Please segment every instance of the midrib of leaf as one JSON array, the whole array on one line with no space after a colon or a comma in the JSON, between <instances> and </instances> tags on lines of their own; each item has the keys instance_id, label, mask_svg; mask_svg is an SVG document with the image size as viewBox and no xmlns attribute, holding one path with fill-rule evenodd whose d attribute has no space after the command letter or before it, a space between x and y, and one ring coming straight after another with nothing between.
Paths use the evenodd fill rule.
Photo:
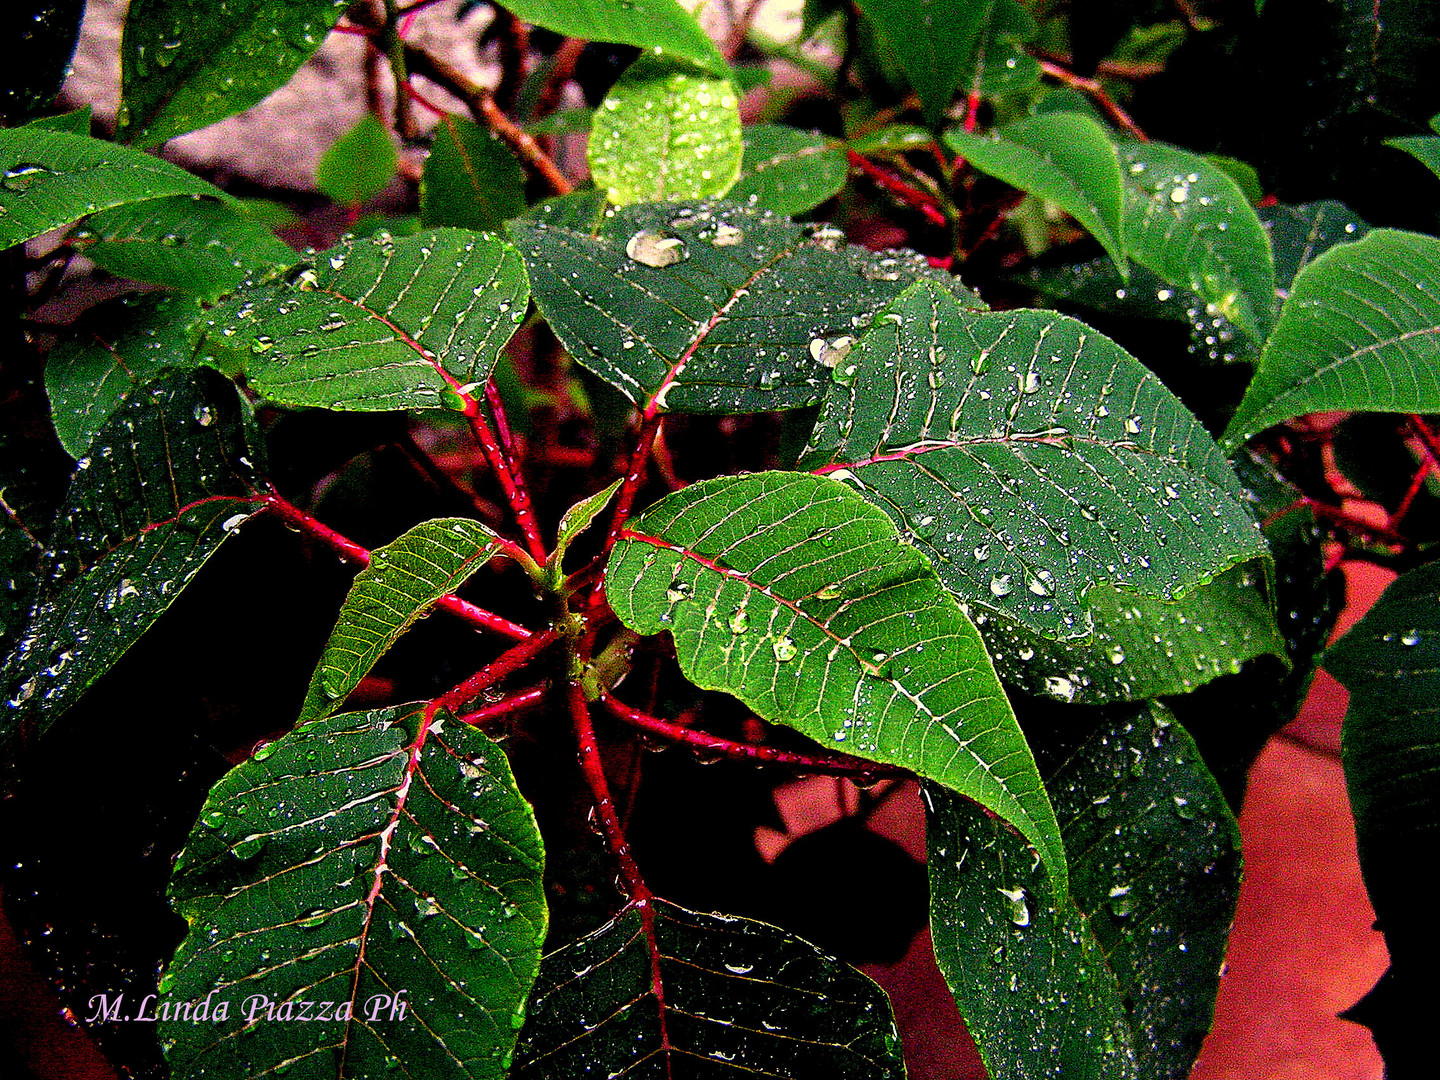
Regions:
<instances>
[{"instance_id":1,"label":"midrib of leaf","mask_svg":"<svg viewBox=\"0 0 1440 1080\"><path fill-rule=\"evenodd\" d=\"M1275 415L1273 411L1280 403L1297 395L1304 395L1310 388L1311 383L1347 363L1389 346L1400 344L1419 338L1434 337L1440 338L1440 326L1432 326L1406 331L1400 334L1371 342L1346 354L1331 359L1304 375L1296 384L1276 395L1266 406L1266 412ZM1346 292L1345 298L1353 302L1360 298Z\"/></svg>"}]
</instances>

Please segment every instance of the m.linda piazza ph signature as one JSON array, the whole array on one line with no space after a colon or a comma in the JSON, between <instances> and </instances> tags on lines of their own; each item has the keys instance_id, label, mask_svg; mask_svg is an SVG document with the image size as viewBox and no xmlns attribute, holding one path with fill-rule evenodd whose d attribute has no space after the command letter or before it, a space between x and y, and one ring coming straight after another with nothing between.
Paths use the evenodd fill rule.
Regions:
<instances>
[{"instance_id":1,"label":"m.linda piazza ph signature","mask_svg":"<svg viewBox=\"0 0 1440 1080\"><path fill-rule=\"evenodd\" d=\"M274 1000L263 994L250 994L239 1001L236 1013L247 1024L263 1022L343 1022L361 1018L368 1023L403 1020L408 1009L407 990L401 989L392 994L378 993L363 1001ZM197 1001L164 1001L155 993L144 995L132 1012L125 1009L125 992L116 995L98 994L90 999L89 1007L92 1011L86 1022L154 1022L158 1021L223 1022L230 1018L232 1001L225 998L216 999L218 990Z\"/></svg>"}]
</instances>

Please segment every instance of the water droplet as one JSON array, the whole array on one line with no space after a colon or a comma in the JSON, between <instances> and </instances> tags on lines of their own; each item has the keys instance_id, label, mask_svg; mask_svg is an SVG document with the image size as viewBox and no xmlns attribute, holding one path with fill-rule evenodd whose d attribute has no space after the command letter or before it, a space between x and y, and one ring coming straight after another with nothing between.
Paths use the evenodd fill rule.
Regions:
<instances>
[{"instance_id":1,"label":"water droplet","mask_svg":"<svg viewBox=\"0 0 1440 1080\"><path fill-rule=\"evenodd\" d=\"M1401 635L1399 640L1402 645L1409 646L1416 646L1421 640L1421 634L1416 630L1409 630Z\"/></svg>"},{"instance_id":2,"label":"water droplet","mask_svg":"<svg viewBox=\"0 0 1440 1080\"><path fill-rule=\"evenodd\" d=\"M728 626L732 633L741 634L748 630L750 623L749 615L744 608L736 608L730 615L728 621Z\"/></svg>"},{"instance_id":3,"label":"water droplet","mask_svg":"<svg viewBox=\"0 0 1440 1080\"><path fill-rule=\"evenodd\" d=\"M1012 576L1008 574L994 575L989 583L989 589L995 597L1000 598L1009 595L1013 590Z\"/></svg>"},{"instance_id":4,"label":"water droplet","mask_svg":"<svg viewBox=\"0 0 1440 1080\"><path fill-rule=\"evenodd\" d=\"M216 419L214 411L207 405L201 404L194 407L193 414L197 423L203 427L208 427L212 425Z\"/></svg>"},{"instance_id":5,"label":"water droplet","mask_svg":"<svg viewBox=\"0 0 1440 1080\"><path fill-rule=\"evenodd\" d=\"M678 237L654 230L641 230L633 235L626 244L626 254L632 260L647 266L661 268L674 265L686 259L688 254L684 241Z\"/></svg>"},{"instance_id":6,"label":"water droplet","mask_svg":"<svg viewBox=\"0 0 1440 1080\"><path fill-rule=\"evenodd\" d=\"M1131 885L1117 885L1110 889L1108 895L1109 907L1114 915L1122 918L1130 915L1135 910L1135 900L1132 894Z\"/></svg>"},{"instance_id":7,"label":"water droplet","mask_svg":"<svg viewBox=\"0 0 1440 1080\"><path fill-rule=\"evenodd\" d=\"M772 649L775 659L779 662L784 663L793 660L798 654L798 648L790 637L782 636L772 641Z\"/></svg>"},{"instance_id":8,"label":"water droplet","mask_svg":"<svg viewBox=\"0 0 1440 1080\"><path fill-rule=\"evenodd\" d=\"M1133 415L1127 417L1124 422L1124 428L1127 433L1132 435L1140 433L1142 429L1141 418Z\"/></svg>"},{"instance_id":9,"label":"water droplet","mask_svg":"<svg viewBox=\"0 0 1440 1080\"><path fill-rule=\"evenodd\" d=\"M837 583L833 583L822 588L815 594L816 598L820 600L833 600L841 598L843 594L841 586Z\"/></svg>"},{"instance_id":10,"label":"water droplet","mask_svg":"<svg viewBox=\"0 0 1440 1080\"><path fill-rule=\"evenodd\" d=\"M1027 927L1030 923L1031 919L1024 888L1018 885L1012 889L997 889L1005 899L1005 912L1010 921L1018 927Z\"/></svg>"},{"instance_id":11,"label":"water droplet","mask_svg":"<svg viewBox=\"0 0 1440 1080\"><path fill-rule=\"evenodd\" d=\"M670 585L666 593L667 599L672 603L677 603L688 599L692 592L692 585L688 582L681 580L674 580Z\"/></svg>"},{"instance_id":12,"label":"water droplet","mask_svg":"<svg viewBox=\"0 0 1440 1080\"><path fill-rule=\"evenodd\" d=\"M717 225L715 232L710 241L713 246L720 247L733 246L739 244L743 239L743 230L723 222Z\"/></svg>"},{"instance_id":13,"label":"water droplet","mask_svg":"<svg viewBox=\"0 0 1440 1080\"><path fill-rule=\"evenodd\" d=\"M0 180L0 185L7 190L17 194L24 194L38 180L52 171L46 166L34 163L19 163L6 170Z\"/></svg>"},{"instance_id":14,"label":"water droplet","mask_svg":"<svg viewBox=\"0 0 1440 1080\"><path fill-rule=\"evenodd\" d=\"M203 824L210 828L218 828L224 824L227 818L225 813L217 809L208 812L202 816L201 820Z\"/></svg>"},{"instance_id":15,"label":"water droplet","mask_svg":"<svg viewBox=\"0 0 1440 1080\"><path fill-rule=\"evenodd\" d=\"M1038 373L1032 371L1027 373L1021 383L1023 393L1028 395L1037 393L1041 387L1041 381Z\"/></svg>"},{"instance_id":16,"label":"water droplet","mask_svg":"<svg viewBox=\"0 0 1440 1080\"><path fill-rule=\"evenodd\" d=\"M251 834L234 845L232 849L235 856L241 859L248 859L258 854L265 844L265 837L260 834Z\"/></svg>"}]
</instances>

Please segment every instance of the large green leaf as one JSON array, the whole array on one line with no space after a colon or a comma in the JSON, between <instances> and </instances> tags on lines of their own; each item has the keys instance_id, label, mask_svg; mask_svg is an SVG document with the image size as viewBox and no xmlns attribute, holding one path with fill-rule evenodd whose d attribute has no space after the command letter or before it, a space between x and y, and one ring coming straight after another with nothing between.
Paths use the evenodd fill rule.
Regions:
<instances>
[{"instance_id":1,"label":"large green leaf","mask_svg":"<svg viewBox=\"0 0 1440 1080\"><path fill-rule=\"evenodd\" d=\"M632 206L604 218L595 231L549 223L545 215L511 224L511 231L526 260L537 304L574 358L643 407L682 412L752 412L791 409L818 402L833 368L875 312L917 278L939 281L972 307L981 305L953 276L930 269L921 256L897 252L876 254L844 245L841 231L829 226L802 226L757 209L719 203L688 206Z\"/></svg>"},{"instance_id":2,"label":"large green leaf","mask_svg":"<svg viewBox=\"0 0 1440 1080\"><path fill-rule=\"evenodd\" d=\"M302 724L338 707L384 653L443 596L452 592L499 551L497 535L480 522L466 519L434 519L415 526L392 543L372 550L370 564L356 576L312 678L300 719Z\"/></svg>"},{"instance_id":3,"label":"large green leaf","mask_svg":"<svg viewBox=\"0 0 1440 1080\"><path fill-rule=\"evenodd\" d=\"M24 722L43 732L155 622L217 548L254 510L261 482L255 470L264 457L246 405L228 382L212 371L180 373L131 397L102 427L85 457L80 458L61 516L51 536L50 571L34 616L2 676L10 707L2 724L7 731Z\"/></svg>"},{"instance_id":4,"label":"large green leaf","mask_svg":"<svg viewBox=\"0 0 1440 1080\"><path fill-rule=\"evenodd\" d=\"M187 0L133 0L128 9L121 47L122 98L117 119L117 139L149 148L247 109L284 84L317 49L348 5L348 0L224 0L218 5L192 3Z\"/></svg>"},{"instance_id":5,"label":"large green leaf","mask_svg":"<svg viewBox=\"0 0 1440 1080\"><path fill-rule=\"evenodd\" d=\"M1358 242L1334 247L1313 261L1299 274L1251 383L1222 440L1232 447L1273 424L1309 412L1334 409L1400 412L1440 412L1440 366L1436 346L1440 339L1440 240L1425 235L1377 229Z\"/></svg>"},{"instance_id":6,"label":"large green leaf","mask_svg":"<svg viewBox=\"0 0 1440 1080\"><path fill-rule=\"evenodd\" d=\"M666 58L642 55L611 88L594 116L586 154L593 179L615 205L643 202L673 202L722 196L731 186L739 173L743 150L737 91L729 80L673 63Z\"/></svg>"},{"instance_id":7,"label":"large green leaf","mask_svg":"<svg viewBox=\"0 0 1440 1080\"><path fill-rule=\"evenodd\" d=\"M1104 128L1092 118L1075 112L1053 112L1028 117L995 130L986 138L955 129L945 134L946 144L980 170L1024 191L1055 203L1076 218L1103 246L1123 276L1129 271L1122 239L1122 211L1124 196L1120 165L1114 144Z\"/></svg>"},{"instance_id":8,"label":"large green leaf","mask_svg":"<svg viewBox=\"0 0 1440 1080\"><path fill-rule=\"evenodd\" d=\"M1072 862L1071 901L1060 900L1022 843L982 810L932 785L926 787L932 937L939 963L991 1075L1012 1080L1082 1077L1181 1080L1188 1075L1211 1020L1225 944L1240 884L1240 838L1234 818L1186 732L1157 704L1112 709L1089 734L1077 731L1069 714L1057 726L1067 731L1042 759Z\"/></svg>"},{"instance_id":9,"label":"large green leaf","mask_svg":"<svg viewBox=\"0 0 1440 1080\"><path fill-rule=\"evenodd\" d=\"M226 203L190 196L179 196L126 205L92 215L75 235L75 246L101 267L118 276L186 291L211 300L237 285L249 272L294 263L296 252L276 237L264 224Z\"/></svg>"},{"instance_id":10,"label":"large green leaf","mask_svg":"<svg viewBox=\"0 0 1440 1080\"><path fill-rule=\"evenodd\" d=\"M1187 288L1250 336L1263 340L1272 324L1275 288L1271 250L1256 212L1234 179L1204 157L1159 142L1121 144L1118 148L1126 188L1124 238L1128 253L1173 285Z\"/></svg>"},{"instance_id":11,"label":"large green leaf","mask_svg":"<svg viewBox=\"0 0 1440 1080\"><path fill-rule=\"evenodd\" d=\"M504 7L523 20L567 36L602 42L634 45L646 49L660 47L670 54L690 60L717 74L728 75L729 67L717 48L690 13L676 0L508 0Z\"/></svg>"},{"instance_id":12,"label":"large green leaf","mask_svg":"<svg viewBox=\"0 0 1440 1080\"><path fill-rule=\"evenodd\" d=\"M230 198L207 182L153 156L81 135L29 127L0 131L0 250L18 244L89 214L115 206L173 195L203 195Z\"/></svg>"},{"instance_id":13,"label":"large green leaf","mask_svg":"<svg viewBox=\"0 0 1440 1080\"><path fill-rule=\"evenodd\" d=\"M735 916L692 912L663 900L649 899L646 908L631 906L613 921L545 957L517 1054L515 1080L567 1080L584 1075L735 1078L776 1077L812 1080L899 1080L905 1075L896 1030L886 995L864 976L782 929Z\"/></svg>"},{"instance_id":14,"label":"large green leaf","mask_svg":"<svg viewBox=\"0 0 1440 1080\"><path fill-rule=\"evenodd\" d=\"M1150 372L1110 340L1073 319L1040 310L970 313L933 284L916 284L880 316L842 365L799 467L849 481L893 518L903 535L932 558L943 583L972 609L988 608L1036 633L1063 638L1088 636L1091 626L1083 597L1100 582L1153 597L1173 600L1239 562L1266 554L1263 538L1239 501L1241 489L1223 455L1191 414Z\"/></svg>"},{"instance_id":15,"label":"large green leaf","mask_svg":"<svg viewBox=\"0 0 1440 1080\"><path fill-rule=\"evenodd\" d=\"M162 1044L176 1076L281 1074L316 1080L403 1075L420 1067L433 1078L504 1077L539 962L547 915L542 886L543 850L531 809L518 792L502 750L474 728L438 718L427 727L414 707L406 710L343 714L303 726L267 746L216 784L177 861L169 888L172 904L191 926L161 983L161 993L176 1002L210 1002L208 1022L177 1016L160 1025ZM230 1006L224 1019L214 1015L222 1002Z\"/></svg>"},{"instance_id":16,"label":"large green leaf","mask_svg":"<svg viewBox=\"0 0 1440 1080\"><path fill-rule=\"evenodd\" d=\"M844 485L824 478L791 473L761 473L702 482L669 496L627 523L605 574L606 593L617 616L638 633L671 632L680 664L694 684L733 694L767 720L784 723L823 743L872 760L899 764L975 800L1015 825L1064 885L1064 854L1044 788L976 629L936 578L924 554L902 541L888 517Z\"/></svg>"},{"instance_id":17,"label":"large green leaf","mask_svg":"<svg viewBox=\"0 0 1440 1080\"><path fill-rule=\"evenodd\" d=\"M729 191L728 198L735 203L747 203L785 215L801 214L816 207L837 193L846 182L849 166L844 146L826 137L775 124L759 124L744 129L744 154L739 177Z\"/></svg>"},{"instance_id":18,"label":"large green leaf","mask_svg":"<svg viewBox=\"0 0 1440 1080\"><path fill-rule=\"evenodd\" d=\"M284 280L266 280L240 288L232 299L214 309L202 324L208 359L241 367L254 389L276 403L365 411L441 407L451 383L484 384L498 354L524 316L529 295L524 268L513 246L499 237L453 229L440 229L398 239L384 232L368 239L345 242L295 267Z\"/></svg>"},{"instance_id":19,"label":"large green leaf","mask_svg":"<svg viewBox=\"0 0 1440 1080\"><path fill-rule=\"evenodd\" d=\"M448 115L440 120L422 175L420 189L420 214L424 227L449 226L481 230L500 230L504 222L525 212L525 178L519 162L500 138L486 128L460 116Z\"/></svg>"}]
</instances>

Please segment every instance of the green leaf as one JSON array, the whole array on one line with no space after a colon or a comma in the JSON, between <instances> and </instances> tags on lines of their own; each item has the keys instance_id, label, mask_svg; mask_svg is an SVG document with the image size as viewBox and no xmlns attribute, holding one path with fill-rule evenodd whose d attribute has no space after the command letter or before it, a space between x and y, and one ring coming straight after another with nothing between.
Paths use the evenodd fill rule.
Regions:
<instances>
[{"instance_id":1,"label":"green leaf","mask_svg":"<svg viewBox=\"0 0 1440 1080\"><path fill-rule=\"evenodd\" d=\"M1435 359L1440 330L1440 239L1413 233L1377 229L1358 242L1336 246L1310 263L1297 277L1251 383L1221 442L1232 447L1275 423L1306 413L1331 409L1407 412L1440 412L1440 364Z\"/></svg>"},{"instance_id":2,"label":"green leaf","mask_svg":"<svg viewBox=\"0 0 1440 1080\"><path fill-rule=\"evenodd\" d=\"M566 36L601 42L634 45L646 50L661 48L671 55L689 60L717 75L729 75L729 65L692 15L675 0L507 0L504 8L523 20Z\"/></svg>"},{"instance_id":3,"label":"green leaf","mask_svg":"<svg viewBox=\"0 0 1440 1080\"><path fill-rule=\"evenodd\" d=\"M441 407L452 383L484 384L499 352L523 318L529 297L524 268L513 246L498 236L441 228L398 240L387 233L340 244L295 267L284 280L263 281L240 287L233 299L215 308L200 326L206 331L207 362L223 363L230 357L245 371L251 387L275 403L364 411Z\"/></svg>"},{"instance_id":4,"label":"green leaf","mask_svg":"<svg viewBox=\"0 0 1440 1080\"><path fill-rule=\"evenodd\" d=\"M525 212L525 179L519 162L500 138L482 126L458 116L447 115L440 120L420 182L420 214L423 227L450 226L480 231L501 229L504 222Z\"/></svg>"},{"instance_id":5,"label":"green leaf","mask_svg":"<svg viewBox=\"0 0 1440 1080\"><path fill-rule=\"evenodd\" d=\"M1056 727L1068 732L1044 759L1046 776L1073 860L1070 902L1059 899L1023 844L979 808L926 784L932 934L937 958L991 1076L1015 1080L1064 1076L1182 1080L1187 1077L1211 1020L1225 944L1239 889L1240 841L1237 825L1189 737L1161 705L1142 705L1108 711L1094 731L1077 733L1069 712Z\"/></svg>"},{"instance_id":6,"label":"green leaf","mask_svg":"<svg viewBox=\"0 0 1440 1080\"><path fill-rule=\"evenodd\" d=\"M727 195L730 201L750 204L785 215L801 214L815 208L841 190L847 178L849 165L844 147L831 139L780 125L762 124L744 129L744 155L739 176Z\"/></svg>"},{"instance_id":7,"label":"green leaf","mask_svg":"<svg viewBox=\"0 0 1440 1080\"><path fill-rule=\"evenodd\" d=\"M93 115L92 105L87 104L70 112L39 118L22 126L34 130L56 131L84 136L89 136Z\"/></svg>"},{"instance_id":8,"label":"green leaf","mask_svg":"<svg viewBox=\"0 0 1440 1080\"><path fill-rule=\"evenodd\" d=\"M229 199L224 193L204 181L150 155L81 135L30 128L0 130L0 249L7 248L99 210L170 195L206 195Z\"/></svg>"},{"instance_id":9,"label":"green leaf","mask_svg":"<svg viewBox=\"0 0 1440 1080\"><path fill-rule=\"evenodd\" d=\"M1124 236L1127 252L1173 285L1189 289L1250 336L1263 340L1273 320L1275 285L1271 251L1257 214L1237 183L1228 174L1202 157L1159 142L1121 144L1118 148L1126 190Z\"/></svg>"},{"instance_id":10,"label":"green leaf","mask_svg":"<svg viewBox=\"0 0 1440 1080\"><path fill-rule=\"evenodd\" d=\"M1198 422L1155 376L1112 341L1073 319L1040 310L971 313L930 283L916 284L887 309L834 372L836 380L799 467L846 480L888 513L905 536L932 559L943 583L972 609L989 609L1044 637L1086 637L1092 630L1083 597L1098 582L1160 599L1175 599L1233 565L1266 554L1263 538L1239 501L1242 491L1228 463Z\"/></svg>"},{"instance_id":11,"label":"green leaf","mask_svg":"<svg viewBox=\"0 0 1440 1080\"><path fill-rule=\"evenodd\" d=\"M262 224L226 203L189 196L178 196L122 206L93 215L75 235L75 246L94 262L117 276L187 291L211 300L230 290L247 274L266 268L293 264L297 256L293 249L278 239Z\"/></svg>"},{"instance_id":12,"label":"green leaf","mask_svg":"<svg viewBox=\"0 0 1440 1080\"><path fill-rule=\"evenodd\" d=\"M934 134L924 128L913 125L893 124L884 126L872 132L854 137L849 142L849 147L856 152L865 155L884 153L902 153L908 151L933 147L937 143Z\"/></svg>"},{"instance_id":13,"label":"green leaf","mask_svg":"<svg viewBox=\"0 0 1440 1080\"><path fill-rule=\"evenodd\" d=\"M603 218L595 229L549 223L547 214L511 224L511 232L526 261L538 306L572 356L636 403L663 412L756 412L798 408L819 401L833 366L871 315L916 279L934 280L976 308L981 304L951 275L930 269L922 257L909 253L873 253L844 245L842 232L829 225L800 226L764 211L725 204L701 204L690 206L633 206Z\"/></svg>"},{"instance_id":14,"label":"green leaf","mask_svg":"<svg viewBox=\"0 0 1440 1080\"><path fill-rule=\"evenodd\" d=\"M1399 137L1386 140L1386 145L1405 151L1440 177L1440 137L1430 136L1419 136L1415 137Z\"/></svg>"},{"instance_id":15,"label":"green leaf","mask_svg":"<svg viewBox=\"0 0 1440 1080\"><path fill-rule=\"evenodd\" d=\"M423 1061L426 1077L474 1080L504 1077L539 963L547 916L542 886L543 850L531 809L519 793L502 750L475 729L438 719L427 727L414 709L345 714L308 724L267 745L214 786L178 860L168 889L172 904L191 926L161 982L161 993L176 1002L211 1002L207 1023L176 1015L159 1025L170 1068L176 1076L288 1074L303 1077L381 1077ZM235 1010L219 1021L213 1012L223 1001Z\"/></svg>"},{"instance_id":16,"label":"green leaf","mask_svg":"<svg viewBox=\"0 0 1440 1080\"><path fill-rule=\"evenodd\" d=\"M1440 856L1440 792L1434 780L1440 761L1440 565L1434 562L1402 575L1388 587L1372 609L1324 655L1323 665L1349 689L1351 696L1342 731L1342 751L1347 787L1355 816L1361 866L1368 891L1394 961L1401 965L1438 950L1434 921L1415 905L1412 887L1416 868Z\"/></svg>"},{"instance_id":17,"label":"green leaf","mask_svg":"<svg viewBox=\"0 0 1440 1080\"><path fill-rule=\"evenodd\" d=\"M150 148L182 134L209 125L252 106L287 82L298 68L314 54L347 6L349 0L229 0L220 8L177 0L132 0L126 17L121 50L122 97L117 122L117 139Z\"/></svg>"},{"instance_id":18,"label":"green leaf","mask_svg":"<svg viewBox=\"0 0 1440 1080\"><path fill-rule=\"evenodd\" d=\"M780 928L736 916L693 912L660 899L650 899L644 909L633 905L600 929L545 956L516 1057L515 1080L566 1080L585 1075L828 1078L832 1080L903 1080L904 1070L891 1008L882 990L863 975ZM657 995L657 980L664 993L663 1006Z\"/></svg>"},{"instance_id":19,"label":"green leaf","mask_svg":"<svg viewBox=\"0 0 1440 1080\"><path fill-rule=\"evenodd\" d=\"M615 83L594 116L587 154L593 179L615 205L699 199L723 195L738 177L743 151L737 92L729 81L655 56L643 55Z\"/></svg>"},{"instance_id":20,"label":"green leaf","mask_svg":"<svg viewBox=\"0 0 1440 1080\"><path fill-rule=\"evenodd\" d=\"M49 571L38 606L23 639L2 675L10 707L2 725L9 731L28 723L42 733L158 619L218 547L257 508L263 452L247 407L227 381L213 371L203 370L173 376L130 398L100 430L88 454L80 459L48 551Z\"/></svg>"},{"instance_id":21,"label":"green leaf","mask_svg":"<svg viewBox=\"0 0 1440 1080\"><path fill-rule=\"evenodd\" d=\"M549 561L552 573L558 582L564 556L574 539L586 530L605 509L623 482L623 478L572 506L564 514L558 528L555 546Z\"/></svg>"},{"instance_id":22,"label":"green leaf","mask_svg":"<svg viewBox=\"0 0 1440 1080\"><path fill-rule=\"evenodd\" d=\"M340 205L355 206L379 194L394 176L399 159L389 129L372 113L367 112L322 155L317 167L316 182L321 192Z\"/></svg>"},{"instance_id":23,"label":"green leaf","mask_svg":"<svg viewBox=\"0 0 1440 1080\"><path fill-rule=\"evenodd\" d=\"M62 339L46 358L45 383L55 429L64 449L74 458L81 458L107 420L139 388L170 368L187 369L194 366L187 325L200 314L200 307L189 297L149 296L126 298L118 305L121 317L102 321L87 318L79 334Z\"/></svg>"},{"instance_id":24,"label":"green leaf","mask_svg":"<svg viewBox=\"0 0 1440 1080\"><path fill-rule=\"evenodd\" d=\"M1071 112L1053 112L1026 118L1000 128L986 138L955 129L945 133L946 144L980 170L1061 207L1097 238L1124 277L1128 271L1122 236L1123 183L1116 149L1104 127L1090 117Z\"/></svg>"},{"instance_id":25,"label":"green leaf","mask_svg":"<svg viewBox=\"0 0 1440 1080\"><path fill-rule=\"evenodd\" d=\"M606 571L606 594L618 618L640 634L671 632L682 669L697 686L731 693L768 720L784 723L818 741L874 761L899 764L977 801L1016 826L1064 886L1064 854L1044 788L976 629L941 585L923 554L903 541L886 515L842 484L823 478L790 473L761 473L702 482L667 497L627 524Z\"/></svg>"}]
</instances>

